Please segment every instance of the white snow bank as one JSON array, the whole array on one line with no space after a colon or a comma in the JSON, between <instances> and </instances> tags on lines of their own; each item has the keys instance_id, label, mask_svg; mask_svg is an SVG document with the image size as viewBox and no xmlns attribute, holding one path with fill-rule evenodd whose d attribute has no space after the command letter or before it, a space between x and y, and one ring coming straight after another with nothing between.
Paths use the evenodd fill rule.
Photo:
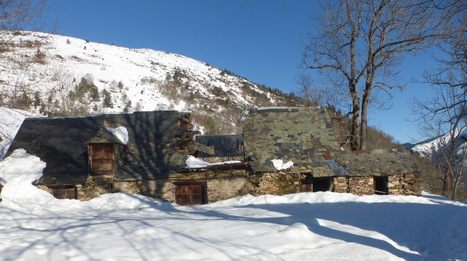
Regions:
<instances>
[{"instance_id":1,"label":"white snow bank","mask_svg":"<svg viewBox=\"0 0 467 261\"><path fill-rule=\"evenodd\" d=\"M145 196L122 193L105 194L86 202L82 202L77 200L61 199L57 199L51 194L31 184L41 177L43 169L46 167L46 163L41 161L38 157L29 154L23 149L18 149L0 163L0 181L4 187L1 193L2 205L11 209L27 213L39 214L48 213L60 213L66 210L73 211L77 211L77 209L86 208L94 210L120 210L137 209L155 204L154 200Z\"/></svg>"},{"instance_id":2,"label":"white snow bank","mask_svg":"<svg viewBox=\"0 0 467 261\"><path fill-rule=\"evenodd\" d=\"M293 166L293 162L291 161L284 163L282 159L275 159L271 160L273 164L275 169L278 170L282 170L291 168Z\"/></svg>"},{"instance_id":3,"label":"white snow bank","mask_svg":"<svg viewBox=\"0 0 467 261\"><path fill-rule=\"evenodd\" d=\"M126 128L121 126L121 127L116 128L106 127L106 129L110 132L124 144L126 145L127 144L129 139L128 134L128 132Z\"/></svg>"},{"instance_id":4,"label":"white snow bank","mask_svg":"<svg viewBox=\"0 0 467 261\"><path fill-rule=\"evenodd\" d=\"M212 163L206 162L191 155L187 157L186 163L186 167L189 169L199 168L203 168L211 166L225 165L230 164L237 164L242 162L240 161L227 161L216 163Z\"/></svg>"},{"instance_id":5,"label":"white snow bank","mask_svg":"<svg viewBox=\"0 0 467 261\"><path fill-rule=\"evenodd\" d=\"M1 193L2 200L2 204L13 209L37 214L41 212L43 206L45 206L55 199L51 194L32 185L32 181L39 179L42 175L42 170L46 167L46 163L41 161L38 157L29 154L23 149L17 149L8 157L0 162L0 180L4 183L4 187Z\"/></svg>"}]
</instances>

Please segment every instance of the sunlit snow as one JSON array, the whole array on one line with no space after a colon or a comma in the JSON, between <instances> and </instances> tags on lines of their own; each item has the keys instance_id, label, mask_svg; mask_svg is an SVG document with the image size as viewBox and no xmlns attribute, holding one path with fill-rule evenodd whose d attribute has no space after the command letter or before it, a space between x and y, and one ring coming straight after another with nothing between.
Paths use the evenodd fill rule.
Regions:
<instances>
[{"instance_id":1,"label":"sunlit snow","mask_svg":"<svg viewBox=\"0 0 467 261\"><path fill-rule=\"evenodd\" d=\"M467 204L424 193L423 197L405 196L360 196L327 192L294 194L282 196L266 195L255 197L249 195L200 206L180 206L171 203L157 201L143 196L123 193L107 194L86 202L54 199L50 194L31 185L32 181L40 177L46 164L38 158L28 154L23 150L16 150L11 156L0 162L0 180L4 186L1 196L3 200L0 204L0 260L457 260L467 260Z\"/></svg>"},{"instance_id":2,"label":"sunlit snow","mask_svg":"<svg viewBox=\"0 0 467 261\"><path fill-rule=\"evenodd\" d=\"M291 168L293 166L293 162L291 161L286 162L288 163L284 163L282 159L274 159L270 161L272 162L275 169L278 170L282 170Z\"/></svg>"}]
</instances>

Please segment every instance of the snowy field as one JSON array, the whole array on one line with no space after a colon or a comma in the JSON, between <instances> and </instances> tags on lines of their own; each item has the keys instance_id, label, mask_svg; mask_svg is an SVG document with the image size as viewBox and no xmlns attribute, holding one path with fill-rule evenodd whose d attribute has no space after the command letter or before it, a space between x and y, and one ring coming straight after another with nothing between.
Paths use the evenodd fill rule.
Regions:
<instances>
[{"instance_id":1,"label":"snowy field","mask_svg":"<svg viewBox=\"0 0 467 261\"><path fill-rule=\"evenodd\" d=\"M451 201L441 197L426 194L422 197L404 196L358 196L328 192L322 193L303 193L284 196L247 196L200 206L180 206L141 196L121 193L105 195L87 202L72 200L57 200L47 193L32 186L31 182L40 176L45 165L37 157L29 155L23 150L18 150L0 163L0 180L4 185L0 207L0 260L7 260L467 260L467 204Z\"/></svg>"}]
</instances>

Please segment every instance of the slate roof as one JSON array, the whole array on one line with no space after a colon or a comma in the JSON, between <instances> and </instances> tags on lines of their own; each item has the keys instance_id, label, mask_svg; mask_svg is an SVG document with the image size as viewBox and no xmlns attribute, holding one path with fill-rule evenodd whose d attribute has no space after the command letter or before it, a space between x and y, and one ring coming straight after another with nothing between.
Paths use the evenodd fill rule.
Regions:
<instances>
[{"instance_id":1,"label":"slate roof","mask_svg":"<svg viewBox=\"0 0 467 261\"><path fill-rule=\"evenodd\" d=\"M343 167L352 176L382 176L398 174L409 174L420 173L418 167L412 158L409 151L407 150L377 149L370 152L362 153L342 152L335 154L335 161L338 165Z\"/></svg>"},{"instance_id":2,"label":"slate roof","mask_svg":"<svg viewBox=\"0 0 467 261\"><path fill-rule=\"evenodd\" d=\"M243 143L243 135L197 135L195 138L197 142L209 147L214 147L214 154L210 155L203 152L198 152L197 157L235 157L244 156Z\"/></svg>"},{"instance_id":3,"label":"slate roof","mask_svg":"<svg viewBox=\"0 0 467 261\"><path fill-rule=\"evenodd\" d=\"M243 131L245 151L245 156L252 168L254 172L263 172L276 171L271 161L272 159L281 159L285 162L292 160L295 167L306 167L314 170L314 175L321 176L329 176L333 174L323 157L324 154L332 153L338 150L338 145L332 127L331 121L325 109L320 107L315 107L309 108L302 107L298 108L269 108L249 110L244 111L242 118L243 122Z\"/></svg>"},{"instance_id":4,"label":"slate roof","mask_svg":"<svg viewBox=\"0 0 467 261\"><path fill-rule=\"evenodd\" d=\"M184 168L187 155L186 151L173 149L180 140L173 138L185 135L191 130L180 130L179 125L179 120L186 121L190 113L174 111L154 111L150 112L137 112L129 114L112 114L81 117L39 118L29 118L24 121L8 151L7 155L17 148L24 148L30 153L39 157L47 163L44 174L36 184L77 184L86 182L88 175L88 150L87 143L92 142L114 142L116 147L116 174L115 179L119 181L142 180L157 178L163 178L175 170ZM104 126L116 128L122 126L127 129L129 138L128 144L124 145L109 132L105 130Z\"/></svg>"}]
</instances>

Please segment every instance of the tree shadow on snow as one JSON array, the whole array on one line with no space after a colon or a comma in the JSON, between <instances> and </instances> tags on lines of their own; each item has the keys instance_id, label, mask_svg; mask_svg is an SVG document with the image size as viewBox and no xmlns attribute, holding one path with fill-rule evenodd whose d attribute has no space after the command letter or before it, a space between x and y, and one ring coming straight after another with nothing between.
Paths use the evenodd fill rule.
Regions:
<instances>
[{"instance_id":1,"label":"tree shadow on snow","mask_svg":"<svg viewBox=\"0 0 467 261\"><path fill-rule=\"evenodd\" d=\"M261 223L286 226L298 223L304 224L310 232L328 238L350 242L382 250L405 260L445 260L452 259L467 260L466 248L467 234L463 231L467 231L467 208L446 204L386 203L369 203L355 202L268 204L220 207L202 206L178 206L167 203L157 203L148 198L127 194L140 202L138 206L130 209L109 207L109 210L91 210L83 212L77 208L77 216L60 216L51 222L52 215L41 215L33 216L17 215L22 218L9 221L17 224L1 232L7 237L11 233L34 231L34 239L29 238L26 243L14 251L8 251L9 255L6 259L17 260L36 246L45 245L50 252L46 258L54 259L53 254L67 249L76 252L76 255L92 260L96 257L83 245L84 239L90 234L95 234L97 229L104 226L113 233L129 247L132 257L141 260L151 260L145 250L134 241L136 234L130 228L139 227L150 232L165 233L175 237L187 239L187 242L198 242L218 251L228 258L236 258L223 250L225 246L233 249L242 247L235 243L223 241L221 246L217 246L204 235L186 233L174 227L154 226L160 222L178 220L185 223L190 221L207 222L222 220ZM153 251L173 247L156 235L149 238L154 241ZM275 217L259 216L242 216L241 213L255 213L252 208L260 213L265 211L276 212ZM173 250L201 253L202 250L188 244ZM40 223L43 218L45 226L31 227L27 223ZM274 257L274 253L261 253L265 256ZM245 250L253 250L254 246L245 246ZM452 231L460 231L455 236ZM410 251L404 251L403 247L410 249ZM336 224L333 228L328 224ZM417 251L419 254L409 252ZM11 215L15 215L12 209Z\"/></svg>"},{"instance_id":2,"label":"tree shadow on snow","mask_svg":"<svg viewBox=\"0 0 467 261\"><path fill-rule=\"evenodd\" d=\"M383 250L406 260L467 260L467 235L463 232L467 230L467 208L446 204L433 205L412 203L387 203L338 202L340 203L312 203L270 204L238 206L231 206L227 208L243 208L265 210L283 214L288 217L259 218L235 216L210 209L205 211L199 211L197 214L233 221L246 221L270 223L280 225L291 225L297 223L302 223L313 233L329 238L350 242ZM337 223L336 229L321 225L319 220ZM458 235L453 235L451 231L459 231ZM358 234L347 231L353 231L358 230ZM404 247L408 248L411 251L404 251ZM454 214L450 216L445 213Z\"/></svg>"}]
</instances>

